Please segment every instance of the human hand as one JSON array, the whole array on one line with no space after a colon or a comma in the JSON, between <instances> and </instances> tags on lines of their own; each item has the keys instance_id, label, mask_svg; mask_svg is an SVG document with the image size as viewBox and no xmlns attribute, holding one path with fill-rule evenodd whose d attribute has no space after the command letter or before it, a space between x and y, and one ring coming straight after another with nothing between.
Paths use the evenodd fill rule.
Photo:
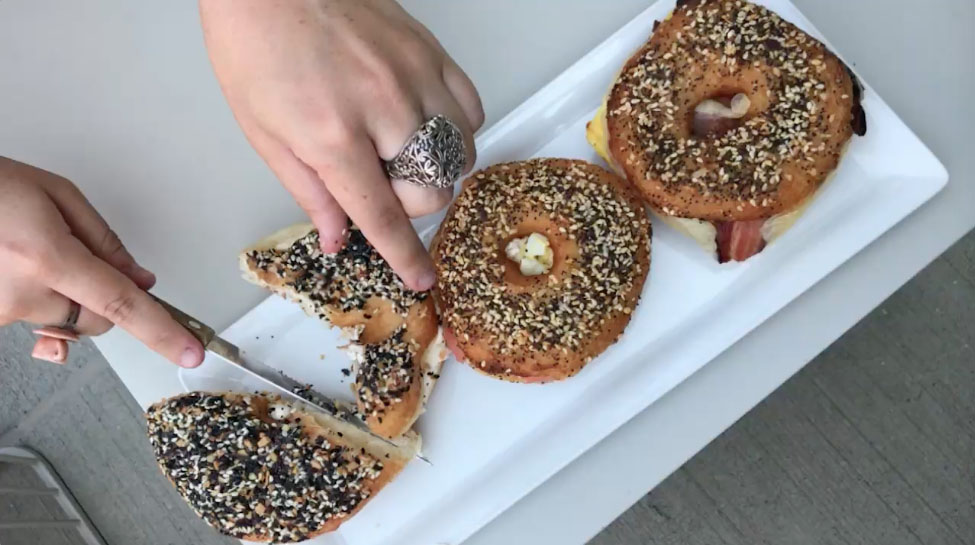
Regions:
<instances>
[{"instance_id":1,"label":"human hand","mask_svg":"<svg viewBox=\"0 0 975 545\"><path fill-rule=\"evenodd\" d=\"M407 285L417 291L431 288L436 279L430 258L408 220L444 208L452 196L452 190L423 188L387 178L381 161L393 159L424 121L442 113L461 129L468 150L467 171L475 164L473 133L483 124L484 114L476 88L431 33L392 0L199 0L206 43L217 78L245 135L317 227L324 252L340 251L347 236L347 218L351 218Z\"/></svg>"},{"instance_id":2,"label":"human hand","mask_svg":"<svg viewBox=\"0 0 975 545\"><path fill-rule=\"evenodd\" d=\"M183 367L195 367L203 360L203 350L199 342L168 315L146 292L155 282L155 276L136 262L104 220L71 182L52 173L0 156L0 264L0 327L21 320L38 324L59 325L71 314L72 301L81 306L72 330L81 335L101 335L117 324L160 354ZM63 364L69 348L64 339L77 338L69 332L54 332L59 338L44 335L35 346L33 356Z\"/></svg>"}]
</instances>

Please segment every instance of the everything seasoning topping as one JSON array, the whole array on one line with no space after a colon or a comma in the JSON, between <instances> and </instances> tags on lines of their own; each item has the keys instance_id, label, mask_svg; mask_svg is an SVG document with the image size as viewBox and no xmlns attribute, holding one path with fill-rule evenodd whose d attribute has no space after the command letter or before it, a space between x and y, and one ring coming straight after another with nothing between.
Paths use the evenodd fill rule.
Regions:
<instances>
[{"instance_id":1,"label":"everything seasoning topping","mask_svg":"<svg viewBox=\"0 0 975 545\"><path fill-rule=\"evenodd\" d=\"M817 156L838 151L844 142L830 144L826 138L837 134L842 127L823 105L832 97L848 103L846 72L829 69L832 56L820 43L766 8L741 0L701 0L681 2L675 17L685 22L679 29L671 25L663 39L653 39L625 71L614 88L608 114L614 122L626 124L634 141L631 146L644 150L645 179L659 181L669 193L693 186L703 195L714 194L739 200L752 206L767 205L769 196L777 191L783 176L782 166L790 162L811 173ZM690 119L698 99L691 90L707 89L707 79L740 78L750 87L729 91L733 94L740 91L767 104L767 108L723 134L704 137L687 136L681 128ZM728 93L729 89L715 89L710 91Z\"/></svg>"},{"instance_id":2,"label":"everything seasoning topping","mask_svg":"<svg viewBox=\"0 0 975 545\"><path fill-rule=\"evenodd\" d=\"M369 483L380 475L384 466L379 460L361 450L332 444L324 438L306 436L298 422L272 420L266 414L266 401L260 396L227 397L202 393L190 393L154 406L147 412L148 436L163 471L197 513L213 527L232 537L264 537L276 542L295 542L305 540L333 518L346 516L370 496Z\"/></svg>"},{"instance_id":3,"label":"everything seasoning topping","mask_svg":"<svg viewBox=\"0 0 975 545\"><path fill-rule=\"evenodd\" d=\"M315 305L319 318L328 318L328 309L337 309L343 312L361 309L370 298L377 297L391 301L396 312L405 317L410 307L416 302L424 300L430 295L426 292L416 292L408 289L385 261L368 242L360 230L352 228L346 246L336 254L325 254L320 250L318 232L313 231L294 242L291 247L284 251L273 249L251 251L246 255L256 269L280 276L299 293L307 294Z\"/></svg>"},{"instance_id":4,"label":"everything seasoning topping","mask_svg":"<svg viewBox=\"0 0 975 545\"><path fill-rule=\"evenodd\" d=\"M402 401L402 396L411 389L415 372L413 358L419 347L418 343L404 340L405 326L401 326L393 335L379 343L364 346L362 361L357 370L355 384L361 412L367 416L377 416L381 418L387 408Z\"/></svg>"},{"instance_id":5,"label":"everything seasoning topping","mask_svg":"<svg viewBox=\"0 0 975 545\"><path fill-rule=\"evenodd\" d=\"M474 176L474 183L464 189L442 227L437 250L440 273L439 288L449 326L461 345L474 336L488 340L494 353L514 355L545 351L566 353L578 350L596 336L610 316L633 311L626 296L642 276L639 252L647 250L649 243L649 223L641 205L627 200L622 192L600 179L598 170L581 162L539 160L495 166ZM556 264L550 276L531 277L540 280L529 290L512 289L505 279L505 244L517 234L521 221L550 221L564 240L551 246L556 249ZM568 247L578 247L577 256L563 255Z\"/></svg>"}]
</instances>

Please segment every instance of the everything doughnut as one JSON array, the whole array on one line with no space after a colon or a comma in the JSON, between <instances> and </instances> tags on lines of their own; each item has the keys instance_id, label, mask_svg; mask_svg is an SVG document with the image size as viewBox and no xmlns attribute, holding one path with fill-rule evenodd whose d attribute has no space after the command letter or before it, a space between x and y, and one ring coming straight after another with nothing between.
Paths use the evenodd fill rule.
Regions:
<instances>
[{"instance_id":1,"label":"everything doughnut","mask_svg":"<svg viewBox=\"0 0 975 545\"><path fill-rule=\"evenodd\" d=\"M610 92L604 111L589 127L589 138L611 165L635 185L657 214L692 228L695 221L707 226L722 260L744 260L762 249L769 231L768 220L800 209L836 168L850 136L866 133L866 119L860 103L861 89L847 67L821 43L767 9L743 0L682 0L670 18L658 24L649 41L626 64Z\"/></svg>"},{"instance_id":2,"label":"everything doughnut","mask_svg":"<svg viewBox=\"0 0 975 545\"><path fill-rule=\"evenodd\" d=\"M625 181L600 168L581 161L557 159L542 159L498 165L471 175L448 212L433 242L432 252L438 273L437 297L443 317L445 340L461 361L488 375L515 382L547 382L571 377L621 336L640 295L650 266L650 224L638 196Z\"/></svg>"},{"instance_id":3,"label":"everything doughnut","mask_svg":"<svg viewBox=\"0 0 975 545\"><path fill-rule=\"evenodd\" d=\"M279 231L244 251L239 258L245 279L299 303L307 313L343 330L351 341L348 350L354 364L357 405L373 432L388 437L395 437L407 431L420 414L437 378L446 353L442 340L434 301L428 292L415 292L407 289L385 261L366 240L359 229L352 228L346 245L338 254L325 254L320 250L318 232L309 224L302 224Z\"/></svg>"}]
</instances>

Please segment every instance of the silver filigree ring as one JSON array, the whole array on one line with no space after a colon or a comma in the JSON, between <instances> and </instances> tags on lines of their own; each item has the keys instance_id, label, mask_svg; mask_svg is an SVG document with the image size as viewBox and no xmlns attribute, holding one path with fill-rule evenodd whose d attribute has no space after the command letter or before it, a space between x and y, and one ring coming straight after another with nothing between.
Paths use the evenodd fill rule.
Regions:
<instances>
[{"instance_id":1,"label":"silver filigree ring","mask_svg":"<svg viewBox=\"0 0 975 545\"><path fill-rule=\"evenodd\" d=\"M396 157L384 164L389 179L399 179L421 187L449 188L459 179L463 172L467 156L463 134L457 125L443 115L438 115L426 121L410 138Z\"/></svg>"}]
</instances>

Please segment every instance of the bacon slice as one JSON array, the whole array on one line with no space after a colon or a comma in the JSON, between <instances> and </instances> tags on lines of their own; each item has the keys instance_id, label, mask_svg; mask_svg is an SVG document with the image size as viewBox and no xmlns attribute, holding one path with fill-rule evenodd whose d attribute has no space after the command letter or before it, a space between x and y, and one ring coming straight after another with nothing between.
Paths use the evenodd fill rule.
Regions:
<instances>
[{"instance_id":1,"label":"bacon slice","mask_svg":"<svg viewBox=\"0 0 975 545\"><path fill-rule=\"evenodd\" d=\"M715 222L717 232L716 239L718 250L719 263L725 263L732 261L744 261L762 251L766 244L761 232L765 220L760 219L751 221L723 222Z\"/></svg>"},{"instance_id":2,"label":"bacon slice","mask_svg":"<svg viewBox=\"0 0 975 545\"><path fill-rule=\"evenodd\" d=\"M692 126L692 131L695 136L702 137L713 135L720 135L730 131L741 125L743 119L748 113L751 102L747 96L741 93L731 96L725 95L706 100L697 105L694 112Z\"/></svg>"},{"instance_id":3,"label":"bacon slice","mask_svg":"<svg viewBox=\"0 0 975 545\"><path fill-rule=\"evenodd\" d=\"M458 362L466 362L466 356L460 348L455 335L453 333L451 328L444 326L443 329L443 339L446 346L452 353Z\"/></svg>"},{"instance_id":4,"label":"bacon slice","mask_svg":"<svg viewBox=\"0 0 975 545\"><path fill-rule=\"evenodd\" d=\"M693 135L699 137L703 137L713 135L720 135L730 131L736 128L740 125L740 121L737 119L707 114L695 114L693 118Z\"/></svg>"}]
</instances>

